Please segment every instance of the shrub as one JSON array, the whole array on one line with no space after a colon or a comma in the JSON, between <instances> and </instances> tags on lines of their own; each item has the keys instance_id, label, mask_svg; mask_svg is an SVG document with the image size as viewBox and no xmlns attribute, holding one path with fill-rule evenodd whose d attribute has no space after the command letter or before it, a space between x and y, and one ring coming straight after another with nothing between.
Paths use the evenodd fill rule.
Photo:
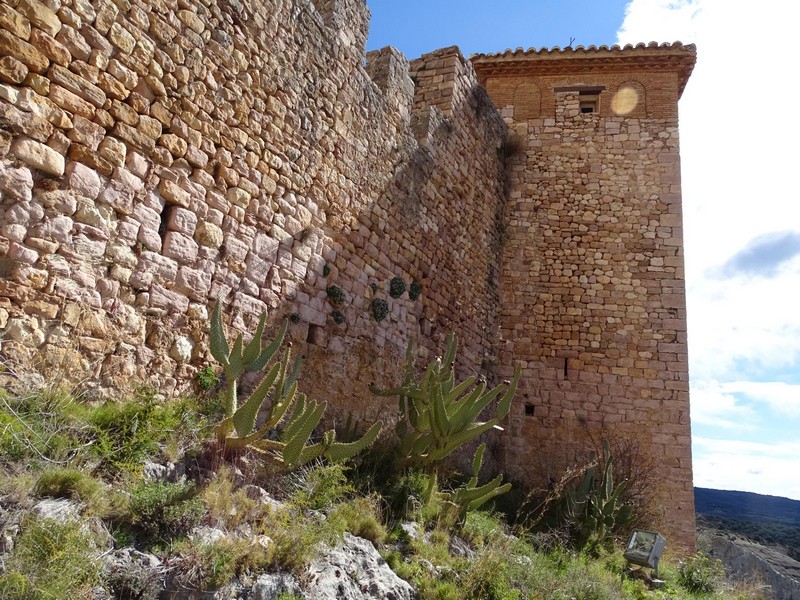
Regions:
<instances>
[{"instance_id":1,"label":"shrub","mask_svg":"<svg viewBox=\"0 0 800 600\"><path fill-rule=\"evenodd\" d=\"M46 388L35 393L13 396L0 389L0 456L4 462L9 460L40 459L61 462L74 458L82 449L87 435L80 421L81 408L67 392L56 388Z\"/></svg>"},{"instance_id":2,"label":"shrub","mask_svg":"<svg viewBox=\"0 0 800 600\"><path fill-rule=\"evenodd\" d=\"M334 521L341 520L341 529L349 532L356 536L369 540L375 544L380 544L386 539L387 533L381 521L379 496L358 497L337 505L331 512L328 518Z\"/></svg>"},{"instance_id":3,"label":"shrub","mask_svg":"<svg viewBox=\"0 0 800 600\"><path fill-rule=\"evenodd\" d=\"M199 370L196 376L196 380L199 388L203 391L208 391L215 387L221 380L210 365L206 365L203 369Z\"/></svg>"},{"instance_id":4,"label":"shrub","mask_svg":"<svg viewBox=\"0 0 800 600\"><path fill-rule=\"evenodd\" d=\"M717 560L713 560L702 552L698 552L696 556L688 559L680 564L678 570L678 583L687 590L696 594L709 594L716 591L720 581L724 576L724 571L721 561Z\"/></svg>"},{"instance_id":5,"label":"shrub","mask_svg":"<svg viewBox=\"0 0 800 600\"><path fill-rule=\"evenodd\" d=\"M63 523L47 519L30 519L22 523L21 533L5 566L5 572L0 577L0 598L11 600L53 600L89 598L89 589L99 580L100 572L94 552L97 548L97 541L93 535L83 531L78 523Z\"/></svg>"},{"instance_id":6,"label":"shrub","mask_svg":"<svg viewBox=\"0 0 800 600\"><path fill-rule=\"evenodd\" d=\"M293 473L291 479L295 489L291 503L301 509L323 510L328 509L354 491L353 487L349 485L346 474L347 468L338 463L330 464L317 463L312 466L303 468Z\"/></svg>"},{"instance_id":7,"label":"shrub","mask_svg":"<svg viewBox=\"0 0 800 600\"><path fill-rule=\"evenodd\" d=\"M101 493L102 487L101 483L80 470L67 468L56 468L44 472L39 476L34 489L35 493L40 496L47 496L59 498L71 498L88 504Z\"/></svg>"},{"instance_id":8,"label":"shrub","mask_svg":"<svg viewBox=\"0 0 800 600\"><path fill-rule=\"evenodd\" d=\"M201 500L196 497L194 486L187 483L145 482L135 487L131 494L129 512L132 524L139 528L149 540L167 541L187 533L198 524L204 513L204 506Z\"/></svg>"},{"instance_id":9,"label":"shrub","mask_svg":"<svg viewBox=\"0 0 800 600\"><path fill-rule=\"evenodd\" d=\"M203 490L201 496L207 508L207 512L212 524L229 529L235 529L241 522L252 522L258 519L262 509L256 501L248 496L244 489L235 489L231 470L224 465Z\"/></svg>"}]
</instances>

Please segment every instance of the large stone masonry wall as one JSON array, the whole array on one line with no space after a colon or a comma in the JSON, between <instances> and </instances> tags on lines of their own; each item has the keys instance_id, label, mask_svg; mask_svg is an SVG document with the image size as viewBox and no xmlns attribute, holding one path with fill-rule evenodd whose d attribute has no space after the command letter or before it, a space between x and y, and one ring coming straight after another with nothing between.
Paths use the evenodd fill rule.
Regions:
<instances>
[{"instance_id":1,"label":"large stone masonry wall","mask_svg":"<svg viewBox=\"0 0 800 600\"><path fill-rule=\"evenodd\" d=\"M290 316L294 350L306 356L300 386L317 398L363 414L383 409L367 391L367 383L395 383L408 338L420 338L420 359L441 346L446 332L456 331L462 340L461 367L466 373L491 364L496 354L500 223L504 203L503 164L498 150L506 136L505 125L477 83L471 66L453 47L425 56L411 65L392 48L363 57L369 14L364 1L254 0L4 0L0 8L0 336L4 360L70 381L112 390L145 380L167 395L191 389L194 374L211 360L207 347L209 306L219 295L225 302L225 321L238 331L252 331L260 313L267 310L271 325ZM422 284L419 299L389 296L391 278ZM388 301L389 315L378 323L369 309L374 297ZM334 284L344 292L344 302L334 307L325 290Z\"/></svg>"},{"instance_id":2,"label":"large stone masonry wall","mask_svg":"<svg viewBox=\"0 0 800 600\"><path fill-rule=\"evenodd\" d=\"M611 76L541 77L535 87L545 91L532 119L531 106L500 102L519 151L510 159L511 187L503 267L502 310L503 349L499 363L504 366L513 357L525 366L505 448L504 467L519 478L542 485L558 480L567 467L587 461L590 450L602 449L602 440L622 441L632 454L616 458L620 463L633 459L633 471L651 463L656 469L650 476L657 502L663 509L660 526L674 548L694 548L694 511L692 481L688 375L676 84L669 74L647 78L655 89L671 89L672 96L659 100L650 91L640 94L638 114L616 116L609 106L618 84L631 77L619 73ZM578 85L591 85L606 84L597 113L581 114ZM514 90L520 82L509 80L509 87ZM499 80L494 93L503 92Z\"/></svg>"}]
</instances>

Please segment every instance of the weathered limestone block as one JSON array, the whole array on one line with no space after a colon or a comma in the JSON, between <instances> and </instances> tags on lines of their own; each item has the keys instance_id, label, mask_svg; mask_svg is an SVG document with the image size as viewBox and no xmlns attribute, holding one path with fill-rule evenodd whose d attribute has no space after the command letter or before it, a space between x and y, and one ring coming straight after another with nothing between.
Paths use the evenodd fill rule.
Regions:
<instances>
[{"instance_id":1,"label":"weathered limestone block","mask_svg":"<svg viewBox=\"0 0 800 600\"><path fill-rule=\"evenodd\" d=\"M30 43L48 57L53 62L65 67L70 63L72 57L67 47L48 34L38 29L33 29L31 32Z\"/></svg>"},{"instance_id":2,"label":"weathered limestone block","mask_svg":"<svg viewBox=\"0 0 800 600\"><path fill-rule=\"evenodd\" d=\"M178 269L178 263L172 259L155 252L145 251L140 253L136 267L137 272L147 273L154 277L157 282L164 283L174 281L177 275Z\"/></svg>"},{"instance_id":3,"label":"weathered limestone block","mask_svg":"<svg viewBox=\"0 0 800 600\"><path fill-rule=\"evenodd\" d=\"M188 236L193 236L197 226L197 216L194 212L181 208L176 208L170 211L167 227L170 230L176 231Z\"/></svg>"},{"instance_id":4,"label":"weathered limestone block","mask_svg":"<svg viewBox=\"0 0 800 600\"><path fill-rule=\"evenodd\" d=\"M99 195L97 200L108 204L121 214L126 215L132 214L134 209L134 192L130 187L118 181L112 179L107 183L105 187Z\"/></svg>"},{"instance_id":5,"label":"weathered limestone block","mask_svg":"<svg viewBox=\"0 0 800 600\"><path fill-rule=\"evenodd\" d=\"M108 40L121 51L125 54L130 54L134 49L136 42L135 38L117 22L112 24L108 33Z\"/></svg>"},{"instance_id":6,"label":"weathered limestone block","mask_svg":"<svg viewBox=\"0 0 800 600\"><path fill-rule=\"evenodd\" d=\"M21 160L31 166L51 175L60 176L64 174L65 166L65 161L64 157L45 145L27 138L18 138L12 143L11 150L14 155Z\"/></svg>"},{"instance_id":7,"label":"weathered limestone block","mask_svg":"<svg viewBox=\"0 0 800 600\"><path fill-rule=\"evenodd\" d=\"M32 113L47 120L47 121L60 128L68 128L73 127L73 121L69 118L65 112L55 105L52 101L45 97L41 96L31 89L27 88L20 90L17 99L16 106L21 109Z\"/></svg>"},{"instance_id":8,"label":"weathered limestone block","mask_svg":"<svg viewBox=\"0 0 800 600\"><path fill-rule=\"evenodd\" d=\"M97 154L111 165L119 167L125 164L127 149L124 143L112 136L105 136L99 144Z\"/></svg>"},{"instance_id":9,"label":"weathered limestone block","mask_svg":"<svg viewBox=\"0 0 800 600\"><path fill-rule=\"evenodd\" d=\"M68 155L71 161L76 161L84 164L90 168L107 177L113 173L114 166L106 159L99 155L99 153L91 151L89 148L77 143L73 143L70 147Z\"/></svg>"},{"instance_id":10,"label":"weathered limestone block","mask_svg":"<svg viewBox=\"0 0 800 600\"><path fill-rule=\"evenodd\" d=\"M30 22L38 28L52 36L56 36L62 25L60 20L55 12L37 0L20 0L16 7L18 11L25 15Z\"/></svg>"},{"instance_id":11,"label":"weathered limestone block","mask_svg":"<svg viewBox=\"0 0 800 600\"><path fill-rule=\"evenodd\" d=\"M163 252L165 256L173 258L184 264L193 264L197 258L198 252L198 245L192 238L176 231L169 231L164 235Z\"/></svg>"},{"instance_id":12,"label":"weathered limestone block","mask_svg":"<svg viewBox=\"0 0 800 600\"><path fill-rule=\"evenodd\" d=\"M0 29L0 55L6 55L14 57L27 66L29 70L38 73L44 72L47 68L49 61L47 57L40 51L30 44L16 37L4 30Z\"/></svg>"},{"instance_id":13,"label":"weathered limestone block","mask_svg":"<svg viewBox=\"0 0 800 600\"><path fill-rule=\"evenodd\" d=\"M14 168L7 166L0 162L0 194L11 200L18 200L26 202L30 201L32 197L33 179L30 169L24 167Z\"/></svg>"},{"instance_id":14,"label":"weathered limestone block","mask_svg":"<svg viewBox=\"0 0 800 600\"><path fill-rule=\"evenodd\" d=\"M78 31L79 27L74 28L71 26L64 25L56 37L56 40L64 46L75 59L87 61L91 58L92 48Z\"/></svg>"},{"instance_id":15,"label":"weathered limestone block","mask_svg":"<svg viewBox=\"0 0 800 600\"><path fill-rule=\"evenodd\" d=\"M22 83L25 79L29 72L28 68L25 64L10 56L5 56L0 59L0 80L15 84ZM15 102L7 96L3 98L13 103Z\"/></svg>"},{"instance_id":16,"label":"weathered limestone block","mask_svg":"<svg viewBox=\"0 0 800 600\"><path fill-rule=\"evenodd\" d=\"M16 37L26 41L29 39L31 31L30 21L22 14L9 5L3 4L0 7L0 28L4 29Z\"/></svg>"},{"instance_id":17,"label":"weathered limestone block","mask_svg":"<svg viewBox=\"0 0 800 600\"><path fill-rule=\"evenodd\" d=\"M159 188L161 194L167 202L184 208L189 208L191 198L190 194L171 181L162 178Z\"/></svg>"},{"instance_id":18,"label":"weathered limestone block","mask_svg":"<svg viewBox=\"0 0 800 600\"><path fill-rule=\"evenodd\" d=\"M97 2L96 11L96 15L94 21L94 27L103 35L108 34L111 27L114 22L119 11L117 7L111 2L107 0L102 0Z\"/></svg>"},{"instance_id":19,"label":"weathered limestone block","mask_svg":"<svg viewBox=\"0 0 800 600\"><path fill-rule=\"evenodd\" d=\"M207 299L211 288L211 282L212 272L195 269L185 266L181 266L178 271L175 283L174 290L185 293L191 300L203 301Z\"/></svg>"},{"instance_id":20,"label":"weathered limestone block","mask_svg":"<svg viewBox=\"0 0 800 600\"><path fill-rule=\"evenodd\" d=\"M224 236L222 229L217 225L207 221L205 222L201 222L197 225L194 236L195 240L200 244L211 248L218 248L223 244Z\"/></svg>"},{"instance_id":21,"label":"weathered limestone block","mask_svg":"<svg viewBox=\"0 0 800 600\"><path fill-rule=\"evenodd\" d=\"M194 346L194 342L188 336L181 336L176 338L170 350L170 357L179 362L189 362L191 359Z\"/></svg>"},{"instance_id":22,"label":"weathered limestone block","mask_svg":"<svg viewBox=\"0 0 800 600\"><path fill-rule=\"evenodd\" d=\"M189 304L189 299L182 295L171 291L157 284L153 284L150 288L150 292L149 300L150 306L182 314L187 312Z\"/></svg>"},{"instance_id":23,"label":"weathered limestone block","mask_svg":"<svg viewBox=\"0 0 800 600\"><path fill-rule=\"evenodd\" d=\"M74 127L69 130L68 137L71 140L82 144L92 150L96 149L105 136L105 129L79 115L75 115L73 121Z\"/></svg>"},{"instance_id":24,"label":"weathered limestone block","mask_svg":"<svg viewBox=\"0 0 800 600\"><path fill-rule=\"evenodd\" d=\"M93 105L69 90L61 86L51 82L47 98L55 104L69 113L77 114L91 120L95 118L96 111Z\"/></svg>"}]
</instances>

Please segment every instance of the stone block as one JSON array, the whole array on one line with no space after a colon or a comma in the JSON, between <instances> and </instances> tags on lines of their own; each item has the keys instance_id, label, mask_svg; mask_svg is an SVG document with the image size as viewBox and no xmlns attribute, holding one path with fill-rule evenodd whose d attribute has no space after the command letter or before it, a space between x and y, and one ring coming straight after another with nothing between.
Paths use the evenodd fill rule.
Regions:
<instances>
[{"instance_id":1,"label":"stone block","mask_svg":"<svg viewBox=\"0 0 800 600\"><path fill-rule=\"evenodd\" d=\"M51 36L55 36L62 27L61 21L56 13L44 4L36 0L19 0L16 7L18 11L24 15L34 25Z\"/></svg>"},{"instance_id":2,"label":"stone block","mask_svg":"<svg viewBox=\"0 0 800 600\"><path fill-rule=\"evenodd\" d=\"M82 144L92 150L97 149L98 145L105 135L105 129L79 115L75 115L73 119L73 128L69 130L68 137L71 140Z\"/></svg>"},{"instance_id":3,"label":"stone block","mask_svg":"<svg viewBox=\"0 0 800 600\"><path fill-rule=\"evenodd\" d=\"M197 215L187 209L176 207L169 212L169 219L167 225L168 230L176 231L188 236L193 236L197 226Z\"/></svg>"},{"instance_id":4,"label":"stone block","mask_svg":"<svg viewBox=\"0 0 800 600\"><path fill-rule=\"evenodd\" d=\"M50 35L38 29L33 29L29 40L31 44L43 53L53 62L65 67L70 63L72 57L67 47L62 44Z\"/></svg>"},{"instance_id":5,"label":"stone block","mask_svg":"<svg viewBox=\"0 0 800 600\"><path fill-rule=\"evenodd\" d=\"M91 55L92 49L81 34L74 28L70 26L63 26L59 32L55 39L64 46L75 59L84 61L88 61Z\"/></svg>"},{"instance_id":6,"label":"stone block","mask_svg":"<svg viewBox=\"0 0 800 600\"><path fill-rule=\"evenodd\" d=\"M116 180L110 180L97 199L108 204L121 214L126 215L132 215L134 208L134 194L133 190Z\"/></svg>"},{"instance_id":7,"label":"stone block","mask_svg":"<svg viewBox=\"0 0 800 600\"><path fill-rule=\"evenodd\" d=\"M127 149L124 143L112 136L107 136L103 138L98 147L98 155L113 166L120 167L125 164Z\"/></svg>"},{"instance_id":8,"label":"stone block","mask_svg":"<svg viewBox=\"0 0 800 600\"><path fill-rule=\"evenodd\" d=\"M45 145L27 138L18 138L12 143L11 152L19 159L29 165L51 175L60 176L64 174L65 166L65 161L64 157Z\"/></svg>"},{"instance_id":9,"label":"stone block","mask_svg":"<svg viewBox=\"0 0 800 600\"><path fill-rule=\"evenodd\" d=\"M189 208L191 197L189 193L182 189L176 184L163 178L159 186L159 190L163 198L170 204L176 205L185 208Z\"/></svg>"},{"instance_id":10,"label":"stone block","mask_svg":"<svg viewBox=\"0 0 800 600\"><path fill-rule=\"evenodd\" d=\"M136 273L148 273L152 275L151 281L155 281L163 283L174 282L178 271L178 263L174 260L151 251L145 251L140 254L135 270Z\"/></svg>"},{"instance_id":11,"label":"stone block","mask_svg":"<svg viewBox=\"0 0 800 600\"><path fill-rule=\"evenodd\" d=\"M30 44L16 37L4 30L0 28L0 55L12 56L26 65L28 69L37 73L41 73L45 71L49 64L49 59L40 51Z\"/></svg>"},{"instance_id":12,"label":"stone block","mask_svg":"<svg viewBox=\"0 0 800 600\"><path fill-rule=\"evenodd\" d=\"M48 98L55 104L69 113L78 114L90 120L94 119L95 113L95 107L91 104L72 92L61 86L51 82L49 89Z\"/></svg>"},{"instance_id":13,"label":"stone block","mask_svg":"<svg viewBox=\"0 0 800 600\"><path fill-rule=\"evenodd\" d=\"M139 130L132 127L121 122L117 122L112 131L113 135L147 154L151 154L155 146L155 139L151 138L146 135L142 134Z\"/></svg>"},{"instance_id":14,"label":"stone block","mask_svg":"<svg viewBox=\"0 0 800 600\"><path fill-rule=\"evenodd\" d=\"M15 37L19 38L26 41L29 39L31 31L30 21L22 14L12 8L11 3L7 4L0 4L0 28L5 30Z\"/></svg>"},{"instance_id":15,"label":"stone block","mask_svg":"<svg viewBox=\"0 0 800 600\"><path fill-rule=\"evenodd\" d=\"M187 297L167 289L157 284L151 284L149 292L149 305L156 308L160 308L171 312L175 312L179 314L185 314L189 306L189 300Z\"/></svg>"},{"instance_id":16,"label":"stone block","mask_svg":"<svg viewBox=\"0 0 800 600\"><path fill-rule=\"evenodd\" d=\"M195 269L185 266L181 266L178 271L175 284L175 291L185 294L192 300L203 301L207 300L211 286L211 273L203 270Z\"/></svg>"},{"instance_id":17,"label":"stone block","mask_svg":"<svg viewBox=\"0 0 800 600\"><path fill-rule=\"evenodd\" d=\"M134 49L136 42L135 38L123 27L118 22L112 23L112 25L108 33L108 40L124 54L130 54Z\"/></svg>"},{"instance_id":18,"label":"stone block","mask_svg":"<svg viewBox=\"0 0 800 600\"><path fill-rule=\"evenodd\" d=\"M25 167L16 168L4 166L0 170L0 192L7 200L28 202L32 199L33 180L31 170Z\"/></svg>"},{"instance_id":19,"label":"stone block","mask_svg":"<svg viewBox=\"0 0 800 600\"><path fill-rule=\"evenodd\" d=\"M163 250L164 255L185 264L192 264L196 261L198 253L198 245L192 238L176 231L167 231L164 237Z\"/></svg>"},{"instance_id":20,"label":"stone block","mask_svg":"<svg viewBox=\"0 0 800 600\"><path fill-rule=\"evenodd\" d=\"M74 143L70 146L68 155L71 161L76 161L84 164L101 174L105 176L111 176L114 167L109 161L90 149L80 144Z\"/></svg>"},{"instance_id":21,"label":"stone block","mask_svg":"<svg viewBox=\"0 0 800 600\"><path fill-rule=\"evenodd\" d=\"M217 249L222 245L224 238L223 232L220 227L209 222L200 222L197 226L194 236L196 241L201 245Z\"/></svg>"},{"instance_id":22,"label":"stone block","mask_svg":"<svg viewBox=\"0 0 800 600\"><path fill-rule=\"evenodd\" d=\"M68 188L85 197L91 200L96 199L100 192L102 184L100 175L94 170L79 162L71 161L66 168L67 184Z\"/></svg>"},{"instance_id":23,"label":"stone block","mask_svg":"<svg viewBox=\"0 0 800 600\"><path fill-rule=\"evenodd\" d=\"M115 119L133 127L136 127L139 123L139 114L128 105L118 100L113 100L111 103L111 108L108 110Z\"/></svg>"},{"instance_id":24,"label":"stone block","mask_svg":"<svg viewBox=\"0 0 800 600\"><path fill-rule=\"evenodd\" d=\"M129 92L122 83L105 72L100 72L97 84L100 89L105 93L108 98L119 101L124 100L129 97Z\"/></svg>"},{"instance_id":25,"label":"stone block","mask_svg":"<svg viewBox=\"0 0 800 600\"><path fill-rule=\"evenodd\" d=\"M48 77L51 81L60 85L74 94L98 108L102 108L106 100L106 95L101 89L89 81L77 75L57 64L53 64L48 73Z\"/></svg>"},{"instance_id":26,"label":"stone block","mask_svg":"<svg viewBox=\"0 0 800 600\"><path fill-rule=\"evenodd\" d=\"M10 56L5 56L0 59L0 81L3 81L14 84L18 84L23 82L30 71L27 66L18 60ZM8 101L13 103L13 101L6 98Z\"/></svg>"}]
</instances>

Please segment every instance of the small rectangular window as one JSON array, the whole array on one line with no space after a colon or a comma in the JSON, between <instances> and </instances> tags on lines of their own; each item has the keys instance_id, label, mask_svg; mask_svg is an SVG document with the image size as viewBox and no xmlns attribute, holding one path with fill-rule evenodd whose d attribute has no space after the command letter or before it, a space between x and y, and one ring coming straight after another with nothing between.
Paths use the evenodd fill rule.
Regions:
<instances>
[{"instance_id":1,"label":"small rectangular window","mask_svg":"<svg viewBox=\"0 0 800 600\"><path fill-rule=\"evenodd\" d=\"M599 93L585 92L579 92L579 102L580 112L585 114L598 112Z\"/></svg>"},{"instance_id":2,"label":"small rectangular window","mask_svg":"<svg viewBox=\"0 0 800 600\"><path fill-rule=\"evenodd\" d=\"M535 412L535 407L533 404L527 403L525 405L525 416L534 416Z\"/></svg>"}]
</instances>

